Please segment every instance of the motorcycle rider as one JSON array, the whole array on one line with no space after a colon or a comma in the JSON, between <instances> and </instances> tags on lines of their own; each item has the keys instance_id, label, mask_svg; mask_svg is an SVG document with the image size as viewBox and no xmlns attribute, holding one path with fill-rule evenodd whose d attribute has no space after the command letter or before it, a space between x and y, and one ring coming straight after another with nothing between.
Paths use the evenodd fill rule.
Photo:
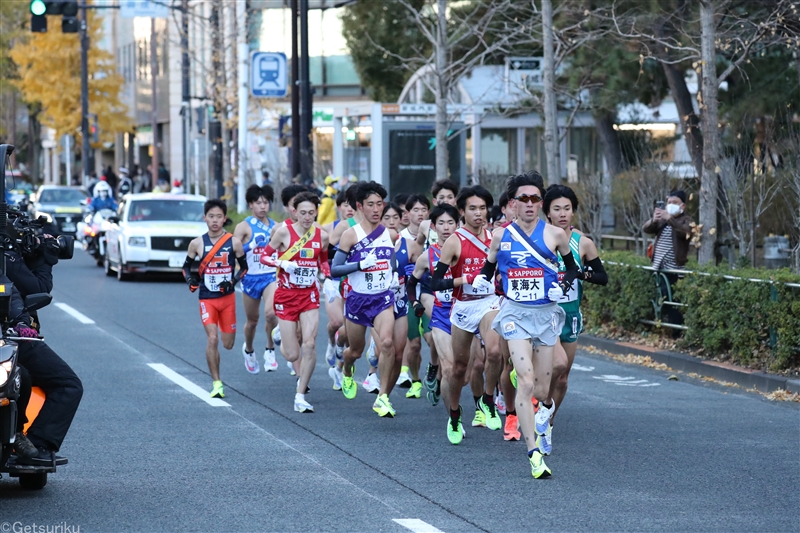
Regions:
<instances>
[{"instance_id":1,"label":"motorcycle rider","mask_svg":"<svg viewBox=\"0 0 800 533\"><path fill-rule=\"evenodd\" d=\"M93 213L103 209L108 209L116 211L118 206L111 193L111 187L106 181L99 181L95 187L94 192L94 196L88 208Z\"/></svg>"}]
</instances>

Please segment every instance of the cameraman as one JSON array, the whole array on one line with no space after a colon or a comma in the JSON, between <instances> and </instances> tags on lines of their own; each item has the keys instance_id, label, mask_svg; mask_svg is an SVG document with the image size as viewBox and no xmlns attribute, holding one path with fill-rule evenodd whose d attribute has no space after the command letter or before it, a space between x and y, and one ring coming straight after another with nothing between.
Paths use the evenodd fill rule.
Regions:
<instances>
[{"instance_id":1,"label":"cameraman","mask_svg":"<svg viewBox=\"0 0 800 533\"><path fill-rule=\"evenodd\" d=\"M54 452L58 452L75 415L83 393L82 383L74 372L46 343L37 341L19 341L18 362L29 373L32 386L38 386L44 391L46 398L41 410L27 432L27 438L36 448L37 453L31 457L19 457L17 463L48 466L57 458ZM25 310L23 300L15 287L11 296L9 316L14 317L10 324L3 325L13 327L13 335L21 337L37 337L37 332L32 327L31 317ZM0 284L8 284L12 281L4 275L0 275Z\"/></svg>"},{"instance_id":2,"label":"cameraman","mask_svg":"<svg viewBox=\"0 0 800 533\"><path fill-rule=\"evenodd\" d=\"M56 238L46 233L36 238L36 244L32 250L22 249L5 251L6 261L6 276L11 280L23 299L31 294L42 293L51 293L53 285L52 267L58 262L59 244ZM40 330L38 318L34 312L35 329Z\"/></svg>"}]
</instances>

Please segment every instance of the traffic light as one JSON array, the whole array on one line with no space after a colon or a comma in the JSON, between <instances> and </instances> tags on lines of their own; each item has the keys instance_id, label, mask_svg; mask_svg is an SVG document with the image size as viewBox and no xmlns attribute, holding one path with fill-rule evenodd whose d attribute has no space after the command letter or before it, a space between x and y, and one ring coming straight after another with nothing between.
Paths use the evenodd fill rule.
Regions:
<instances>
[{"instance_id":1,"label":"traffic light","mask_svg":"<svg viewBox=\"0 0 800 533\"><path fill-rule=\"evenodd\" d=\"M90 126L91 138L93 143L97 143L99 140L99 136L98 117L95 113L91 115L92 120L92 124Z\"/></svg>"},{"instance_id":2,"label":"traffic light","mask_svg":"<svg viewBox=\"0 0 800 533\"><path fill-rule=\"evenodd\" d=\"M31 0L29 7L31 15L31 31L36 32L47 32L47 15L62 15L62 33L78 33L80 25L77 16L79 7L77 0Z\"/></svg>"}]
</instances>

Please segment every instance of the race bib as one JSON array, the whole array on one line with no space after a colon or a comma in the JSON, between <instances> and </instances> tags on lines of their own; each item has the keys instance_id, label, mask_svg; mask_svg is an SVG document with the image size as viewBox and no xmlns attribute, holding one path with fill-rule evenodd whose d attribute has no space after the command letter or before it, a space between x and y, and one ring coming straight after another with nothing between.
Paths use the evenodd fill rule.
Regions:
<instances>
[{"instance_id":1,"label":"race bib","mask_svg":"<svg viewBox=\"0 0 800 533\"><path fill-rule=\"evenodd\" d=\"M215 274L206 274L203 276L204 280L204 284L207 289L212 292L219 292L219 285L226 281L231 281L232 277L232 273L217 273Z\"/></svg>"},{"instance_id":2,"label":"race bib","mask_svg":"<svg viewBox=\"0 0 800 533\"><path fill-rule=\"evenodd\" d=\"M289 283L298 287L309 287L313 285L317 282L317 278L318 268L315 262L314 266L310 266L298 265L298 268L294 272L289 275Z\"/></svg>"},{"instance_id":3,"label":"race bib","mask_svg":"<svg viewBox=\"0 0 800 533\"><path fill-rule=\"evenodd\" d=\"M545 298L546 292L544 285L544 270L541 268L513 268L508 270L508 284L507 297L515 301L522 302L531 302L543 299Z\"/></svg>"},{"instance_id":4,"label":"race bib","mask_svg":"<svg viewBox=\"0 0 800 533\"><path fill-rule=\"evenodd\" d=\"M573 302L578 300L578 289L577 287L579 282L576 278L569 289L565 295L566 300L562 301L569 302ZM565 272L558 272L558 281L560 285L563 281L565 276Z\"/></svg>"},{"instance_id":5,"label":"race bib","mask_svg":"<svg viewBox=\"0 0 800 533\"><path fill-rule=\"evenodd\" d=\"M394 287L393 291L394 291L396 305L399 300L403 300L406 294L405 278L400 276L399 281L399 287Z\"/></svg>"},{"instance_id":6,"label":"race bib","mask_svg":"<svg viewBox=\"0 0 800 533\"><path fill-rule=\"evenodd\" d=\"M363 279L366 286L367 290L378 292L388 290L391 279L391 268L388 261L379 261L376 265L363 272Z\"/></svg>"}]
</instances>

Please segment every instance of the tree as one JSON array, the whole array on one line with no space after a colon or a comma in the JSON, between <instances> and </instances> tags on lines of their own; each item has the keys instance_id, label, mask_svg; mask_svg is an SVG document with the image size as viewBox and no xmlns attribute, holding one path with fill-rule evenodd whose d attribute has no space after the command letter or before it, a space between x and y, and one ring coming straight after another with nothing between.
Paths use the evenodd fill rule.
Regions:
<instances>
[{"instance_id":1,"label":"tree","mask_svg":"<svg viewBox=\"0 0 800 533\"><path fill-rule=\"evenodd\" d=\"M41 123L45 126L52 128L60 135L68 133L83 134L79 130L81 122L80 89L80 48L78 34L64 34L56 29L43 33L29 34L25 41L16 43L9 54L18 68L19 78L13 82L28 103L41 103ZM119 98L120 91L124 84L122 77L117 73L113 55L93 45L88 51L89 83L89 112L98 116L99 142L93 144L94 149L100 147L103 142L113 142L116 133L130 131L132 124L126 108ZM91 43L98 43L102 38L102 29L97 16L90 11L88 17L88 29ZM56 17L50 20L50 28L57 28Z\"/></svg>"}]
</instances>

